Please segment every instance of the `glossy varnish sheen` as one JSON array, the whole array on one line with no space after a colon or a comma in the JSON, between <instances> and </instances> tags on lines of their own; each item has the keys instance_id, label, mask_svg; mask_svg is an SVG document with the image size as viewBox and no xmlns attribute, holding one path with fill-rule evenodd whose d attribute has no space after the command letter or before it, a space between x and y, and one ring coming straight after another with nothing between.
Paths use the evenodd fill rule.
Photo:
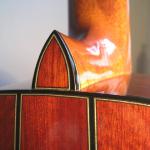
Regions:
<instances>
[{"instance_id":1,"label":"glossy varnish sheen","mask_svg":"<svg viewBox=\"0 0 150 150\"><path fill-rule=\"evenodd\" d=\"M132 150L130 149L137 150L149 150L150 148L150 106L145 106L133 104L122 103L116 102L102 101L99 98L96 102L96 115L97 113L96 121L97 145L97 149L100 150L109 150L107 149L116 150Z\"/></svg>"},{"instance_id":2,"label":"glossy varnish sheen","mask_svg":"<svg viewBox=\"0 0 150 150\"><path fill-rule=\"evenodd\" d=\"M21 150L51 150L49 149L56 150L88 150L88 123L87 102L86 98L73 98L65 97L43 96L38 96L22 96L22 104L21 127Z\"/></svg>"},{"instance_id":3,"label":"glossy varnish sheen","mask_svg":"<svg viewBox=\"0 0 150 150\"><path fill-rule=\"evenodd\" d=\"M128 0L73 0L74 4L73 8L75 8L75 16L74 20L76 28L79 34L75 38L69 37L63 34L62 36L68 47L76 64L77 69L80 83L81 90L86 89L94 84L104 80L117 77L122 75L126 75L131 73L131 66L130 43L130 38L129 15L129 4Z\"/></svg>"},{"instance_id":4,"label":"glossy varnish sheen","mask_svg":"<svg viewBox=\"0 0 150 150\"><path fill-rule=\"evenodd\" d=\"M96 92L99 90L98 83L104 81L122 76L126 76L131 74L131 65L130 42L130 37L129 14L129 4L128 0L87 0L74 0L75 19L76 28L80 34L77 36L67 36L54 30L53 35L54 32L58 36L51 36L54 38L48 40L45 45L39 59L36 70L36 76L33 81L34 85L33 88L68 88L72 84L71 89L74 90L86 91L91 92L91 88L92 86L92 92ZM68 67L66 62L70 62ZM62 41L59 43L58 41ZM96 86L92 85L96 84ZM71 72L67 71L70 70Z\"/></svg>"},{"instance_id":5,"label":"glossy varnish sheen","mask_svg":"<svg viewBox=\"0 0 150 150\"><path fill-rule=\"evenodd\" d=\"M16 96L9 95L5 94L6 95L0 95L0 149L3 150L11 150L15 149L15 110L16 112L15 108L15 104Z\"/></svg>"}]
</instances>

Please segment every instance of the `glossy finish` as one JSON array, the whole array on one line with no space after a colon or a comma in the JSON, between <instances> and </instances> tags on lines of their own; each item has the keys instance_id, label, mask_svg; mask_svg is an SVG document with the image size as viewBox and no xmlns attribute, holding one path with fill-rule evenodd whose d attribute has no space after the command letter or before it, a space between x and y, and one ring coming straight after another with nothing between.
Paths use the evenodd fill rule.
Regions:
<instances>
[{"instance_id":1,"label":"glossy finish","mask_svg":"<svg viewBox=\"0 0 150 150\"><path fill-rule=\"evenodd\" d=\"M4 94L0 94L0 149L3 150L15 150L15 143L16 145L15 140L15 114L16 108L15 110L16 97L13 95Z\"/></svg>"},{"instance_id":2,"label":"glossy finish","mask_svg":"<svg viewBox=\"0 0 150 150\"><path fill-rule=\"evenodd\" d=\"M100 0L81 0L76 2L77 20L80 30L84 30L85 37L78 40L73 39L62 34L62 35L54 31L46 43L40 56L37 65L33 81L33 89L39 90L17 91L10 92L17 94L17 112L15 115L15 101L9 101L12 97L8 95L0 97L0 118L2 122L0 125L0 149L11 149L16 145L16 149L27 150L82 150L135 149L150 149L150 104L149 85L144 86L139 94L140 87L137 83L142 78L136 75L137 79L131 77L135 83L129 82L131 69L129 42L129 30L128 3L124 0L115 0L117 1L107 0L104 1ZM137 97L123 96L126 92L130 95L134 94L145 95L148 99ZM17 118L16 125L16 133L14 127L15 118ZM144 78L144 82L149 83L149 79ZM127 92L128 85L132 86ZM0 93L7 94L7 90ZM81 90L79 93L75 90ZM107 93L113 95L104 95ZM99 94L99 92L105 94Z\"/></svg>"},{"instance_id":3,"label":"glossy finish","mask_svg":"<svg viewBox=\"0 0 150 150\"><path fill-rule=\"evenodd\" d=\"M126 75L126 74L118 76L116 76L97 82L87 86L87 87L80 89L81 82L78 78L77 68L75 62L72 58L70 52L60 34L56 31L54 31L50 36L43 49L39 58L35 72L33 83L33 88L38 89L56 89L65 90L63 89L70 90L78 90L86 92L96 92L108 94L123 95L127 93L128 86L130 79L130 74ZM62 63L58 63L58 60L62 61L60 62ZM62 43L59 42L60 39ZM93 76L88 76L91 77Z\"/></svg>"},{"instance_id":4,"label":"glossy finish","mask_svg":"<svg viewBox=\"0 0 150 150\"><path fill-rule=\"evenodd\" d=\"M48 95L42 96L31 95L27 96L23 96L22 100L21 131L21 150L47 150L51 149L56 150L88 150L89 145L88 136L88 116L87 103L87 99L78 97L74 98L68 97L56 97Z\"/></svg>"},{"instance_id":5,"label":"glossy finish","mask_svg":"<svg viewBox=\"0 0 150 150\"><path fill-rule=\"evenodd\" d=\"M63 89L84 91L91 92L103 92L105 88L100 89L99 83L106 81L110 86L110 81L107 80L112 80L113 87L116 89L114 79L121 78L122 81L126 82L124 86L126 86L127 78L131 73L130 39L129 14L129 5L127 0L115 0L117 1L108 0L102 1L104 0L74 0L75 11L76 17L76 23L78 31L81 33L78 37L74 38L67 36L56 31L53 32L45 44L38 61L34 76L33 83L33 88L50 88L62 90ZM113 88L107 88L106 93L115 93ZM123 93L121 88L121 94Z\"/></svg>"},{"instance_id":6,"label":"glossy finish","mask_svg":"<svg viewBox=\"0 0 150 150\"><path fill-rule=\"evenodd\" d=\"M96 120L97 146L97 150L109 150L107 149L115 150L119 149L120 150L130 149L139 150L149 150L150 148L150 116L150 106L145 107L147 106L138 105L127 103L119 103L118 101L114 102L108 101L110 100L97 99L96 106L96 113L97 115Z\"/></svg>"},{"instance_id":7,"label":"glossy finish","mask_svg":"<svg viewBox=\"0 0 150 150\"><path fill-rule=\"evenodd\" d=\"M131 73L131 67L130 44L130 39L129 16L129 5L127 0L115 0L117 1L109 0L75 0L76 22L78 30L82 33L75 39L62 34L62 36L71 53L76 65L79 78L80 86L80 90L86 89L90 86L101 81L123 75L127 75Z\"/></svg>"}]
</instances>

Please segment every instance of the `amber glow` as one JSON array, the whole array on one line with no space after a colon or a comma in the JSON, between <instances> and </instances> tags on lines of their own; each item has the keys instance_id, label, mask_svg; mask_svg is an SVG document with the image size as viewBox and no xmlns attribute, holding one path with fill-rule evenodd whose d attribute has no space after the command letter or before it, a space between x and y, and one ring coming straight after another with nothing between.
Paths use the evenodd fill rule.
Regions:
<instances>
[{"instance_id":1,"label":"amber glow","mask_svg":"<svg viewBox=\"0 0 150 150\"><path fill-rule=\"evenodd\" d=\"M114 1L110 0L86 0L88 1L82 0L75 0L76 16L77 24L79 30L86 31L85 34L86 36L82 39L79 40L71 38L62 34L63 38L67 45L71 53L76 65L78 73L80 85L80 90L82 91L86 89L94 84L100 83L101 81L108 80L112 78L116 78L122 76L130 75L131 71L131 67L130 44L130 38L129 15L129 5L127 0L118 0Z\"/></svg>"}]
</instances>

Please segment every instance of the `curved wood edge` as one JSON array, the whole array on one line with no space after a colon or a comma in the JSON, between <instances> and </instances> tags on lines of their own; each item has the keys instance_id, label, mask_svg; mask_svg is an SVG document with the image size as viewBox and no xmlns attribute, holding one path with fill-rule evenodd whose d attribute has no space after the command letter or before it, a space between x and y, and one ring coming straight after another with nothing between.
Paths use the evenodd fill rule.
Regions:
<instances>
[{"instance_id":1,"label":"curved wood edge","mask_svg":"<svg viewBox=\"0 0 150 150\"><path fill-rule=\"evenodd\" d=\"M95 84L101 86L101 81L107 80L112 78L116 78L122 76L130 75L132 72L131 56L130 43L130 32L129 17L130 19L129 10L129 4L128 0L115 0L117 1L109 0L70 0L69 3L69 7L70 15L69 13L70 25L69 23L70 31L70 37L64 35L63 37L69 48L76 63L77 69L79 74L81 90L87 89L87 91L92 92L96 92L99 90L100 93L104 89L96 88ZM88 88L94 86L92 90Z\"/></svg>"},{"instance_id":2,"label":"curved wood edge","mask_svg":"<svg viewBox=\"0 0 150 150\"><path fill-rule=\"evenodd\" d=\"M79 84L77 71L74 61L70 52L68 48L61 35L58 31L54 30L49 37L46 42L45 45L44 45L37 62L35 69L33 78L32 83L32 89L37 89L37 86L36 81L37 81L39 69L43 55L46 51L47 46L48 46L53 38L52 39L53 35L56 39L60 47L63 52L64 56L65 55L64 57L66 57L65 63L67 63L68 69L67 67L68 71L69 77L68 75L69 81L68 79L69 83L69 89L67 90L78 90L80 89ZM60 90L65 90L60 88L59 88L54 88ZM53 87L49 87L48 89L55 89L53 88ZM39 89L47 89L47 88L38 88Z\"/></svg>"}]
</instances>

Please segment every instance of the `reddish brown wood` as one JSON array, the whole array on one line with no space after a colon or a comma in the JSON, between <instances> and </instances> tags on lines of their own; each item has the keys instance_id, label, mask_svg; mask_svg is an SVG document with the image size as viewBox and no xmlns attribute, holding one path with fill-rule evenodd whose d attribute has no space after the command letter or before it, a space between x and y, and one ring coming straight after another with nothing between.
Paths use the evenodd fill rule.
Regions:
<instances>
[{"instance_id":1,"label":"reddish brown wood","mask_svg":"<svg viewBox=\"0 0 150 150\"><path fill-rule=\"evenodd\" d=\"M87 102L85 98L73 98L61 97L41 96L23 96L22 105L21 138L21 149L24 150L51 150L49 149L56 150L87 150L88 148L88 131L87 108Z\"/></svg>"},{"instance_id":2,"label":"reddish brown wood","mask_svg":"<svg viewBox=\"0 0 150 150\"><path fill-rule=\"evenodd\" d=\"M144 107L146 106L137 105L122 103L111 102L101 101L97 101L96 107L97 109L96 114L97 112L97 125L98 145L98 150L109 150L107 149L116 150L124 150L128 149L141 150L149 150L150 148L150 106Z\"/></svg>"},{"instance_id":3,"label":"reddish brown wood","mask_svg":"<svg viewBox=\"0 0 150 150\"><path fill-rule=\"evenodd\" d=\"M16 97L11 95L8 96L7 94L5 95L0 95L0 150L13 150L15 147L15 143L14 139L15 135L14 136L15 132L15 101Z\"/></svg>"},{"instance_id":4,"label":"reddish brown wood","mask_svg":"<svg viewBox=\"0 0 150 150\"><path fill-rule=\"evenodd\" d=\"M45 53L44 51L43 57L39 65L39 66L36 83L36 87L41 88L69 88L68 70L67 66L65 62L65 59L62 52L60 45L59 45L57 40L56 39L54 35L51 40L49 45L46 46L49 46L45 48Z\"/></svg>"}]
</instances>

